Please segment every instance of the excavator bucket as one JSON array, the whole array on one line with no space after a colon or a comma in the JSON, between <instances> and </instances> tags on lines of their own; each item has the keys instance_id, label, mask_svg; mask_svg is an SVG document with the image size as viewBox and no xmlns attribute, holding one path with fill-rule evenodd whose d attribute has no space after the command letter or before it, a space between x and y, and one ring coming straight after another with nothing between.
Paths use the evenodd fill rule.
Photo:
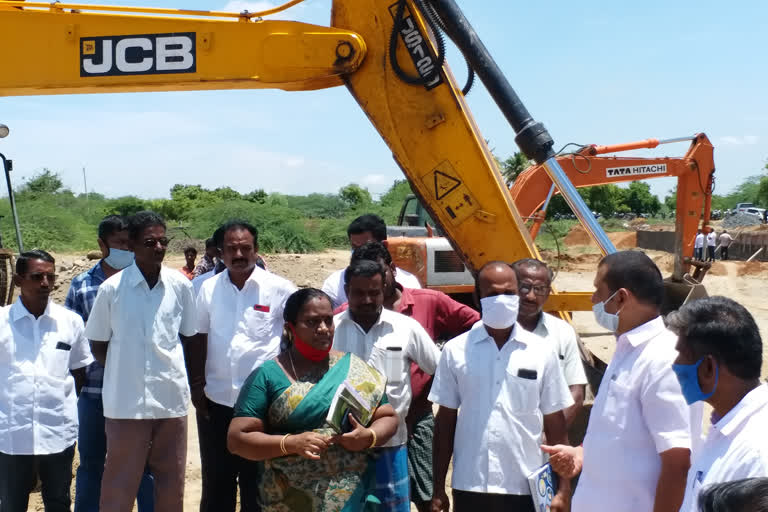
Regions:
<instances>
[{"instance_id":1,"label":"excavator bucket","mask_svg":"<svg viewBox=\"0 0 768 512\"><path fill-rule=\"evenodd\" d=\"M665 315L678 309L685 304L696 299L704 298L708 296L706 289L703 284L699 283L676 282L669 278L664 280L665 294L664 301L662 304L662 314Z\"/></svg>"}]
</instances>

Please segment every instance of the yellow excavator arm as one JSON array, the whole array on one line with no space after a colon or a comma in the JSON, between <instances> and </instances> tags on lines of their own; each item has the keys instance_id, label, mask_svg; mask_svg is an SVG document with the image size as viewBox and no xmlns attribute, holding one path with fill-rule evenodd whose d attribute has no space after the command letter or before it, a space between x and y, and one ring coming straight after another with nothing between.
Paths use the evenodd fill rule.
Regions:
<instances>
[{"instance_id":1,"label":"yellow excavator arm","mask_svg":"<svg viewBox=\"0 0 768 512\"><path fill-rule=\"evenodd\" d=\"M538 257L537 251L450 69L437 56L432 34L420 9L410 0L334 0L330 28L297 22L261 20L258 15L116 7L0 0L0 70L0 96L187 90L274 88L293 91L346 85L391 150L393 157L469 269L476 269L491 260L513 261L525 257ZM589 309L588 294L553 294L552 301L562 310ZM395 71L389 54L394 39L396 60L402 68ZM344 151L344 136L339 137L339 150Z\"/></svg>"}]
</instances>

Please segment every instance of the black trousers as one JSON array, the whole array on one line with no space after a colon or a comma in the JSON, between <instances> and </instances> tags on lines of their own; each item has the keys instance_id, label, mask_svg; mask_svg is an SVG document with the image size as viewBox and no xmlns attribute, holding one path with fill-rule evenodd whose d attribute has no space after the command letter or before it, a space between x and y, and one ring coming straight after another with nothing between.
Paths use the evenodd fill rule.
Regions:
<instances>
[{"instance_id":1,"label":"black trousers","mask_svg":"<svg viewBox=\"0 0 768 512\"><path fill-rule=\"evenodd\" d=\"M728 260L728 247L724 246L721 246L721 259L724 260Z\"/></svg>"},{"instance_id":2,"label":"black trousers","mask_svg":"<svg viewBox=\"0 0 768 512\"><path fill-rule=\"evenodd\" d=\"M72 469L75 447L74 444L62 452L48 455L11 455L0 453L0 512L27 512L29 495L34 488L38 475L42 485L42 498L46 512L70 512L71 501L70 488L72 477Z\"/></svg>"},{"instance_id":3,"label":"black trousers","mask_svg":"<svg viewBox=\"0 0 768 512\"><path fill-rule=\"evenodd\" d=\"M227 448L227 434L233 415L233 409L206 399L208 404L209 417L205 418L197 414L198 432L202 471L202 491L200 512L235 512L237 499L237 491L239 483L241 507L241 512L261 512L260 489L264 466L262 462L248 461L229 452Z\"/></svg>"},{"instance_id":4,"label":"black trousers","mask_svg":"<svg viewBox=\"0 0 768 512\"><path fill-rule=\"evenodd\" d=\"M501 494L479 493L452 489L453 501L453 508L455 512L536 512L531 495L517 495Z\"/></svg>"}]
</instances>

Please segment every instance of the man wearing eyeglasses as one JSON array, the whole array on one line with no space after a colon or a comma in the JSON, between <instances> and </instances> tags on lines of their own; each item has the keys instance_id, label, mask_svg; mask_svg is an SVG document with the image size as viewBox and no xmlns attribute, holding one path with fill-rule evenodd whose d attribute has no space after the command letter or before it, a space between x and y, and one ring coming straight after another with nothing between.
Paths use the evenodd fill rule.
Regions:
<instances>
[{"instance_id":1,"label":"man wearing eyeglasses","mask_svg":"<svg viewBox=\"0 0 768 512\"><path fill-rule=\"evenodd\" d=\"M42 483L42 494L45 510L51 512L69 511L71 503L70 490L74 452L78 431L76 391L80 390L85 379L85 367L93 361L84 332L83 321L77 314L49 301L55 282L55 259L45 251L36 250L22 253L16 261L15 284L20 288L20 296L12 305L0 308L0 428L0 511L19 512L27 510L29 494L33 489L38 474Z\"/></svg>"},{"instance_id":2,"label":"man wearing eyeglasses","mask_svg":"<svg viewBox=\"0 0 768 512\"><path fill-rule=\"evenodd\" d=\"M107 441L107 453L100 498L100 512L130 512L146 465L154 477L155 510L166 512L182 512L187 442L187 418L190 396L184 355L185 347L196 333L195 301L191 282L177 271L161 265L169 242L163 218L152 212L140 212L129 218L128 231L136 261L121 272L107 279L99 290L85 331L94 355L105 367L102 393Z\"/></svg>"},{"instance_id":3,"label":"man wearing eyeglasses","mask_svg":"<svg viewBox=\"0 0 768 512\"><path fill-rule=\"evenodd\" d=\"M580 354L576 333L572 326L563 320L552 315L543 312L543 306L546 302L551 291L552 271L545 263L535 259L525 258L512 264L517 276L520 302L518 322L523 328L540 336L550 342L557 355L564 376L574 401L573 405L565 409L566 422L569 428L583 405L587 381Z\"/></svg>"}]
</instances>

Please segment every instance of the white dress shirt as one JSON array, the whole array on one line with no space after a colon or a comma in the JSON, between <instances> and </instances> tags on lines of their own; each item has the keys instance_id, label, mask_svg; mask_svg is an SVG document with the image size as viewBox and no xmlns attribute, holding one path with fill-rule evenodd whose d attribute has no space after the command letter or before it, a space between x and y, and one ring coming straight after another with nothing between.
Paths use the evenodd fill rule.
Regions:
<instances>
[{"instance_id":1,"label":"white dress shirt","mask_svg":"<svg viewBox=\"0 0 768 512\"><path fill-rule=\"evenodd\" d=\"M716 241L717 237L716 233L713 231L707 234L707 245L713 247L716 245Z\"/></svg>"},{"instance_id":2,"label":"white dress shirt","mask_svg":"<svg viewBox=\"0 0 768 512\"><path fill-rule=\"evenodd\" d=\"M704 234L700 233L696 235L695 242L695 248L703 248L704 244L705 238Z\"/></svg>"},{"instance_id":3,"label":"white dress shirt","mask_svg":"<svg viewBox=\"0 0 768 512\"><path fill-rule=\"evenodd\" d=\"M78 432L77 401L74 382L69 370L85 367L93 361L87 340L84 336L83 320L79 315L51 302L40 317L35 318L18 298L14 304L0 308L0 410L0 452L10 455L43 455L59 453L76 443Z\"/></svg>"},{"instance_id":4,"label":"white dress shirt","mask_svg":"<svg viewBox=\"0 0 768 512\"><path fill-rule=\"evenodd\" d=\"M412 398L410 378L410 362L414 362L426 373L432 375L436 369L440 353L432 339L418 322L409 317L383 308L378 320L367 333L351 318L348 310L334 316L335 330L333 349L343 352L351 352L375 367L388 377L386 391L389 402L398 414L399 425L396 434L384 446L390 447L407 444L408 436L405 420ZM392 382L386 368L387 349L391 347L400 348L403 360L399 374L399 382Z\"/></svg>"},{"instance_id":5,"label":"white dress shirt","mask_svg":"<svg viewBox=\"0 0 768 512\"><path fill-rule=\"evenodd\" d=\"M689 471L684 501L680 512L695 512L699 510L698 497L702 488L711 484L753 477L768 477L768 444L765 439L768 428L768 384L762 384L749 393L723 417L712 426L705 441L699 449L695 450L692 459L692 465Z\"/></svg>"},{"instance_id":6,"label":"white dress shirt","mask_svg":"<svg viewBox=\"0 0 768 512\"><path fill-rule=\"evenodd\" d=\"M266 361L273 358L279 353L280 341L284 323L283 312L285 301L296 289L293 283L256 266L240 291L231 281L227 270L204 282L197 299L198 317L198 332L208 334L205 374L206 381L205 390L206 396L214 402L230 407L234 406L243 383L250 373Z\"/></svg>"},{"instance_id":7,"label":"white dress shirt","mask_svg":"<svg viewBox=\"0 0 768 512\"><path fill-rule=\"evenodd\" d=\"M344 289L344 273L346 269L342 269L332 273L323 283L322 290L331 297L333 308L335 309L348 301L346 293ZM417 289L421 288L421 284L416 276L402 269L396 267L395 278L396 282L400 284L405 288L410 288Z\"/></svg>"},{"instance_id":8,"label":"white dress shirt","mask_svg":"<svg viewBox=\"0 0 768 512\"><path fill-rule=\"evenodd\" d=\"M550 343L558 358L567 386L582 385L588 384L578 345L578 339L575 330L568 322L547 313L542 313L538 323L533 333L545 339Z\"/></svg>"},{"instance_id":9,"label":"white dress shirt","mask_svg":"<svg viewBox=\"0 0 768 512\"><path fill-rule=\"evenodd\" d=\"M215 269L214 269L195 277L191 280L195 296L199 293L203 283L209 279L215 276Z\"/></svg>"},{"instance_id":10,"label":"white dress shirt","mask_svg":"<svg viewBox=\"0 0 768 512\"><path fill-rule=\"evenodd\" d=\"M530 495L527 476L542 465L546 459L540 448L543 429L543 415L551 414L571 406L573 401L551 345L538 336L515 325L508 341L499 349L482 322L477 322L471 330L448 342L444 347L429 397L430 401L458 411L454 442L454 457L452 483L454 489L481 493Z\"/></svg>"},{"instance_id":11,"label":"white dress shirt","mask_svg":"<svg viewBox=\"0 0 768 512\"><path fill-rule=\"evenodd\" d=\"M583 446L584 455L583 470L573 499L572 512L626 511L644 512L653 510L661 463L659 454L673 448L692 449L692 439L698 437L700 431L702 406L689 407L683 398L679 382L672 370L672 364L677 355L676 346L677 336L665 328L662 318L658 317L618 337L615 355L607 368L593 406Z\"/></svg>"},{"instance_id":12,"label":"white dress shirt","mask_svg":"<svg viewBox=\"0 0 768 512\"><path fill-rule=\"evenodd\" d=\"M104 416L113 419L161 419L187 416L190 396L183 350L179 335L190 336L196 334L196 310L192 284L185 276L174 269L162 267L158 282L151 290L135 263L111 277L101 285L86 327L86 337L94 341L109 342L104 374L103 395Z\"/></svg>"}]
</instances>

